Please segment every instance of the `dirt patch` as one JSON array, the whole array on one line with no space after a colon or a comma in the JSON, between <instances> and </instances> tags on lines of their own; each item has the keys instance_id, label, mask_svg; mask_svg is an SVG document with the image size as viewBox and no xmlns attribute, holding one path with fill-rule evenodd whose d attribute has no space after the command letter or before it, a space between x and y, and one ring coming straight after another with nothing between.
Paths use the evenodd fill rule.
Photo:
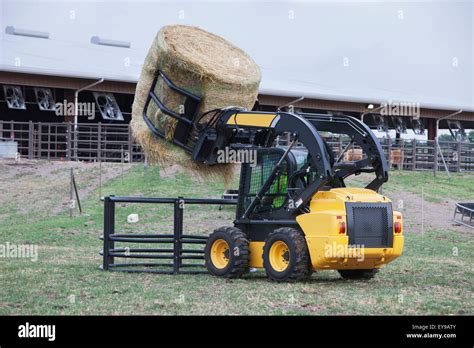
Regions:
<instances>
[{"instance_id":1,"label":"dirt patch","mask_svg":"<svg viewBox=\"0 0 474 348\"><path fill-rule=\"evenodd\" d=\"M97 163L33 160L22 160L18 162L11 160L1 160L0 165L0 221L4 220L13 215L26 215L29 221L35 221L45 217L57 215L68 209L70 189L70 169L73 168L80 198L83 199L99 186L99 171L102 172L102 184L121 175L122 167L120 163L102 163L100 171ZM131 165L124 165L122 171L126 172Z\"/></svg>"},{"instance_id":2,"label":"dirt patch","mask_svg":"<svg viewBox=\"0 0 474 348\"><path fill-rule=\"evenodd\" d=\"M99 164L82 162L23 160L16 162L12 160L0 160L0 221L4 221L13 215L26 215L29 220L39 220L47 216L57 215L68 210L70 183L70 168L73 168L79 188L79 194L82 200L99 187ZM455 230L462 233L471 233L469 229L452 221L455 204L454 200L447 198L438 203L430 202L425 199L422 204L421 195L405 191L399 191L385 190L384 193L393 201L394 209L401 211L404 215L405 233L420 233L424 230ZM102 184L121 175L122 167L120 163L102 163L101 167L102 177ZM171 178L181 174L185 171L181 166L175 165L163 169L160 173L161 178ZM123 165L124 173L129 170L130 165ZM200 215L198 211L194 215ZM200 221L208 221L204 218Z\"/></svg>"},{"instance_id":3,"label":"dirt patch","mask_svg":"<svg viewBox=\"0 0 474 348\"><path fill-rule=\"evenodd\" d=\"M405 233L421 233L428 230L455 230L459 232L467 232L467 228L460 225L452 221L455 205L455 201L451 199L445 199L443 202L437 203L430 202L426 200L422 200L421 196L410 192L393 192L385 191L384 193L392 200L395 210L402 212L404 220L405 229Z\"/></svg>"}]
</instances>

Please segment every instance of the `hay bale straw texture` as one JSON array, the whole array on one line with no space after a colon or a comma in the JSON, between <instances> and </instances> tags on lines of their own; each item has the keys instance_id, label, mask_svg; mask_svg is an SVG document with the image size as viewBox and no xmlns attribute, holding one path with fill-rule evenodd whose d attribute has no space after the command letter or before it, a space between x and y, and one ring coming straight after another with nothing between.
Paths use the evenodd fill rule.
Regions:
<instances>
[{"instance_id":1,"label":"hay bale straw texture","mask_svg":"<svg viewBox=\"0 0 474 348\"><path fill-rule=\"evenodd\" d=\"M226 174L231 166L227 165L208 166L193 162L185 152L165 140L156 138L149 130L143 119L143 111L148 94L158 70L162 71L175 85L203 98L198 111L201 114L212 109L230 106L238 106L251 109L256 101L261 75L259 68L249 55L223 38L196 27L180 25L164 26L157 34L147 54L137 86L133 105L131 126L135 140L140 144L151 163L159 163L165 166L169 166L177 164L193 170L200 174ZM164 132L168 140L172 138L177 121L161 112L154 104L150 102L147 113L156 126ZM154 89L155 93L169 109L179 112L183 104L184 99L164 86L160 78Z\"/></svg>"}]
</instances>

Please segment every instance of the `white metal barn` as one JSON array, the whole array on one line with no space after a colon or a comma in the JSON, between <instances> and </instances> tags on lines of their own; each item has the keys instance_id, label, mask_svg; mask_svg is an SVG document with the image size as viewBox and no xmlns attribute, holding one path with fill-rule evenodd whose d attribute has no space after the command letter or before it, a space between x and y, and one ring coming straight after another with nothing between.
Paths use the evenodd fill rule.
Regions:
<instances>
[{"instance_id":1,"label":"white metal barn","mask_svg":"<svg viewBox=\"0 0 474 348\"><path fill-rule=\"evenodd\" d=\"M0 120L58 122L58 117L38 107L37 89L49 89L54 101L73 101L75 91L96 81L103 81L79 95L79 100L94 100L93 93L112 93L123 118L122 123L128 123L135 85L146 53L155 34L164 25L178 23L197 26L222 36L247 51L261 67L263 76L259 98L260 109L272 110L297 98L304 97L295 107L318 112L345 112L356 117L371 112L363 121L376 128L380 120L378 108L381 103L399 103L418 107L417 113L400 114L390 118L386 125L400 134L404 129L396 128L402 123L407 130L419 127L427 130L428 140L436 137L436 120L458 111L461 112L439 123L440 128L456 130L474 127L474 83L473 56L474 6L472 1L326 1L133 1L129 0L71 1L0 0L0 85ZM6 93L21 93L20 108L10 107ZM74 120L66 115L61 122ZM420 122L414 120L419 114Z\"/></svg>"}]
</instances>

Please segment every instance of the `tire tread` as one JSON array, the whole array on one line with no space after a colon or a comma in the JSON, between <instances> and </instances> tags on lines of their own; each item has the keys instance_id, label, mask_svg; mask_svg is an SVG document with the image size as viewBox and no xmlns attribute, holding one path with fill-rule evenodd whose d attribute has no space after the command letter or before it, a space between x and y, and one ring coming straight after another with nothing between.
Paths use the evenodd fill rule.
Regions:
<instances>
[{"instance_id":1,"label":"tire tread","mask_svg":"<svg viewBox=\"0 0 474 348\"><path fill-rule=\"evenodd\" d=\"M291 282L304 280L310 277L312 273L310 263L310 257L305 238L302 232L290 227L283 227L276 229L271 233L268 236L267 240L273 236L279 234L286 234L293 242L295 246L296 254L296 263L294 268L292 272L286 278L282 279L278 279L274 277L267 271L267 274L271 280L276 281L287 281Z\"/></svg>"},{"instance_id":2,"label":"tire tread","mask_svg":"<svg viewBox=\"0 0 474 348\"><path fill-rule=\"evenodd\" d=\"M233 264L226 273L219 276L227 278L237 278L248 272L249 266L250 253L249 248L249 242L247 236L239 229L235 227L231 226L225 226L217 229L208 237L211 238L214 234L219 233L223 233L227 235L232 242L232 249L238 246L239 250L239 255L237 256L234 255L234 260ZM206 246L206 250L205 259L206 265L211 262L208 250L211 246ZM234 250L230 250L231 254ZM212 271L209 272L213 273Z\"/></svg>"}]
</instances>

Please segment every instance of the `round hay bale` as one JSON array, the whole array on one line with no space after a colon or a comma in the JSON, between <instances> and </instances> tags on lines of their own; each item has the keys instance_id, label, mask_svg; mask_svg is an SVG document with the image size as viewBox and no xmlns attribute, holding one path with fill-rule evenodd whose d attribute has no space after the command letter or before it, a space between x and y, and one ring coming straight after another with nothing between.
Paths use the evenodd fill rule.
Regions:
<instances>
[{"instance_id":1,"label":"round hay bale","mask_svg":"<svg viewBox=\"0 0 474 348\"><path fill-rule=\"evenodd\" d=\"M180 25L164 26L157 34L146 57L137 86L133 105L131 126L134 137L141 146L151 163L160 163L164 165L179 164L203 174L232 172L228 165L208 166L191 161L186 153L165 140L156 138L149 130L143 119L143 110L150 90L158 70L162 71L175 85L202 98L198 114L217 108L232 106L238 106L251 109L256 101L261 74L258 66L245 52L218 36L195 27ZM168 140L172 139L177 121L161 112L154 103L150 103L147 112L155 126L163 132ZM179 113L182 109L185 98L170 90L160 78L153 88L156 94L168 108ZM205 118L199 122L206 122Z\"/></svg>"}]
</instances>

